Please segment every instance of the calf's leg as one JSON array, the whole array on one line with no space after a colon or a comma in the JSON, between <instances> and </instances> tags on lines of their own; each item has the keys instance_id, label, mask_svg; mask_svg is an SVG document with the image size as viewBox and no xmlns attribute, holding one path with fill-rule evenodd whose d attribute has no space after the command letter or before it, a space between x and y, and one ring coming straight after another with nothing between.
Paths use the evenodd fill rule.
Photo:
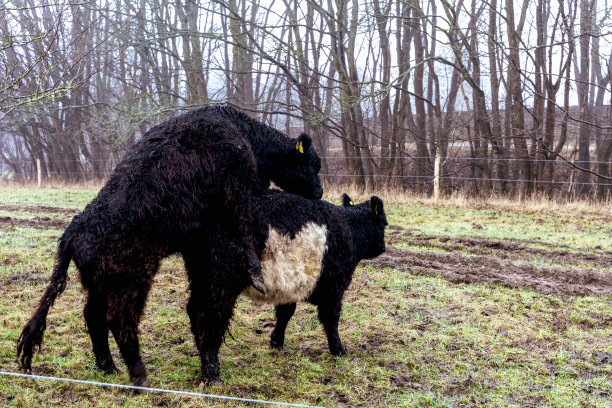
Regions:
<instances>
[{"instance_id":1,"label":"calf's leg","mask_svg":"<svg viewBox=\"0 0 612 408\"><path fill-rule=\"evenodd\" d=\"M276 315L276 324L271 336L270 343L270 347L274 349L282 349L284 344L285 334L286 328L289 321L293 315L296 309L296 303L292 303L286 304L277 305L275 309Z\"/></svg>"},{"instance_id":2,"label":"calf's leg","mask_svg":"<svg viewBox=\"0 0 612 408\"><path fill-rule=\"evenodd\" d=\"M338 326L341 310L341 299L336 300L330 299L329 302L320 303L318 306L318 317L324 328L328 341L329 348L332 355L337 356L346 354L346 352L339 337L338 330Z\"/></svg>"}]
</instances>

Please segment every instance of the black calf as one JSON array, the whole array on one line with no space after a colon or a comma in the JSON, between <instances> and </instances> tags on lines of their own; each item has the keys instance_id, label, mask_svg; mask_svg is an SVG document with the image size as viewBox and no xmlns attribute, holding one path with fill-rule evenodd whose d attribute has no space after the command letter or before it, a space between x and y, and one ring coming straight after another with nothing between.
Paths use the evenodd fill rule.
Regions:
<instances>
[{"instance_id":1,"label":"black calf","mask_svg":"<svg viewBox=\"0 0 612 408\"><path fill-rule=\"evenodd\" d=\"M214 320L192 319L192 330L201 353L203 366L210 367L203 374L203 380L211 382L219 382L218 350L229 323L236 299L242 293L256 300L276 304L276 325L270 340L271 348L283 348L286 327L296 308L296 302L305 300L318 306L318 315L327 336L330 352L334 355L346 354L338 333L338 326L343 296L351 281L355 268L361 259L375 257L385 251L384 230L387 223L382 201L374 196L367 202L357 205L349 204L350 199L345 199L347 207L339 207L323 201L306 200L297 196L273 190L266 196L254 198L253 209L257 226L255 235L257 251L261 254L261 262L265 285L265 296L248 286L248 278L242 274L238 279L235 271L244 270L245 258L235 256L235 239L224 232L223 226L219 224L214 242L208 241L203 242L204 251L198 258L200 274L192 277L192 285L198 286L200 292L192 291L192 298L197 296L197 301L190 301L189 313L201 316L215 316ZM218 259L228 259L222 264ZM196 270L196 264L188 269Z\"/></svg>"}]
</instances>

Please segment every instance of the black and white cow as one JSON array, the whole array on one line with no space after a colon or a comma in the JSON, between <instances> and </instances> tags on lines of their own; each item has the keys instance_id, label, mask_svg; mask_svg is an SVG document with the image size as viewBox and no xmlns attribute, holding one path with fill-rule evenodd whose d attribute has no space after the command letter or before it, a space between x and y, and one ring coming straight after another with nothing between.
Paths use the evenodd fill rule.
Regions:
<instances>
[{"instance_id":1,"label":"black and white cow","mask_svg":"<svg viewBox=\"0 0 612 408\"><path fill-rule=\"evenodd\" d=\"M265 295L249 286L249 278L244 267L247 260L238 250L240 243L219 224L216 234L208 234L205 239L215 238L202 244L202 251L185 258L198 263L186 265L190 270L200 269L200 273L192 276L190 284L192 295L187 306L196 342L202 357L203 381L219 383L218 351L232 315L236 300L241 293L256 300L276 305L276 325L269 344L274 348L283 348L286 327L296 308L296 302L307 301L318 306L318 315L327 336L330 351L334 355L346 354L338 334L338 326L343 296L349 285L358 262L362 259L374 258L385 251L384 232L387 223L382 200L373 195L369 201L354 206L345 194L342 207L318 200L311 200L271 189L268 194L253 199L253 213L256 220L255 242L260 258L265 287Z\"/></svg>"}]
</instances>

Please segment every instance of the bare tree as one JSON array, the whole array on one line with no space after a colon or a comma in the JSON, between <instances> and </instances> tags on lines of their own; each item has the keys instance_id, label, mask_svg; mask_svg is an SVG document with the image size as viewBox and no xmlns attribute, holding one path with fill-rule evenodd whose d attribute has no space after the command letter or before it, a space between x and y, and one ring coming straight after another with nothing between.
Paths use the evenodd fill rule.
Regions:
<instances>
[{"instance_id":1,"label":"bare tree","mask_svg":"<svg viewBox=\"0 0 612 408\"><path fill-rule=\"evenodd\" d=\"M242 107L250 114L289 133L308 131L323 158L323 172L330 182L348 180L355 185L370 190L391 182L408 189L426 192L433 175L433 155L442 155L442 175L447 190L469 188L473 193L530 194L537 191L553 194L575 192L591 198L594 192L602 200L610 194L610 159L612 154L610 101L612 53L602 40L611 19L604 3L591 0L523 0L518 7L513 1L415 0L282 0L259 2L252 0L128 0L12 0L0 9L0 164L4 173L23 179L33 178L39 164L45 177L75 180L106 177L125 151L152 125L179 111L210 103L231 103ZM590 150L594 151L598 162L593 166ZM577 97L581 107L570 106Z\"/></svg>"}]
</instances>

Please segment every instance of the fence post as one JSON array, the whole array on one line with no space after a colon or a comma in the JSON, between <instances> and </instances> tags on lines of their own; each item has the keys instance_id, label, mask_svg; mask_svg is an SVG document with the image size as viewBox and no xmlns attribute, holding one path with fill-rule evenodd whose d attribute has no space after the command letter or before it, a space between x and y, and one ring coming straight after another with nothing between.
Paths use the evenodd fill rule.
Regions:
<instances>
[{"instance_id":1,"label":"fence post","mask_svg":"<svg viewBox=\"0 0 612 408\"><path fill-rule=\"evenodd\" d=\"M37 174L37 180L38 188L40 188L41 187L42 177L41 161L40 158L36 158Z\"/></svg>"},{"instance_id":2,"label":"fence post","mask_svg":"<svg viewBox=\"0 0 612 408\"><path fill-rule=\"evenodd\" d=\"M439 178L440 172L440 154L439 151L436 155L435 159L434 168L434 195L435 205L438 205L439 200L440 186L440 182Z\"/></svg>"}]
</instances>

